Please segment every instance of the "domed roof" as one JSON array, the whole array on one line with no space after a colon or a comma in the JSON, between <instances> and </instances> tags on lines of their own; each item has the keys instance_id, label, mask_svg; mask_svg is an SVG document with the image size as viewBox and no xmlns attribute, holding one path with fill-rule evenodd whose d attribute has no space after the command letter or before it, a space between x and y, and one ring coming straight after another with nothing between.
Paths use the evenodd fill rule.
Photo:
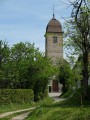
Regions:
<instances>
[{"instance_id":1,"label":"domed roof","mask_svg":"<svg viewBox=\"0 0 90 120\"><path fill-rule=\"evenodd\" d=\"M54 15L53 17L49 22L46 29L46 33L61 33L62 31L62 27L59 21L55 19Z\"/></svg>"}]
</instances>

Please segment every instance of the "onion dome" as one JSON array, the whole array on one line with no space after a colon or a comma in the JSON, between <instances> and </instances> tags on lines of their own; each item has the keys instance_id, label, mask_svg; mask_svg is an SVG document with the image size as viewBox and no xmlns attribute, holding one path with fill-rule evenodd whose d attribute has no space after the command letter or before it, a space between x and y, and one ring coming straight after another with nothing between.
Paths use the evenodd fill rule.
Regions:
<instances>
[{"instance_id":1,"label":"onion dome","mask_svg":"<svg viewBox=\"0 0 90 120\"><path fill-rule=\"evenodd\" d=\"M57 20L55 18L53 14L53 17L49 22L46 28L46 33L61 33L62 32L62 28L61 23Z\"/></svg>"}]
</instances>

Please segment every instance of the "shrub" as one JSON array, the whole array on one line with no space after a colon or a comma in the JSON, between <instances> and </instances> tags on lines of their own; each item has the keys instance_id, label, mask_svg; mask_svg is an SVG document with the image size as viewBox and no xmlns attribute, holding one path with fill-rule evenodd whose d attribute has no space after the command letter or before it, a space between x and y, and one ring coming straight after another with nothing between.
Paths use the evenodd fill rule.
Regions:
<instances>
[{"instance_id":1,"label":"shrub","mask_svg":"<svg viewBox=\"0 0 90 120\"><path fill-rule=\"evenodd\" d=\"M64 101L61 102L61 105L72 105L76 106L83 105L90 105L90 86L88 86L87 90L88 88L88 100L84 100L82 96L83 90L83 88L76 89L78 90L70 97Z\"/></svg>"},{"instance_id":2,"label":"shrub","mask_svg":"<svg viewBox=\"0 0 90 120\"><path fill-rule=\"evenodd\" d=\"M5 104L16 103L20 104L25 103L31 103L33 101L34 97L33 90L31 89L0 89L0 104Z\"/></svg>"}]
</instances>

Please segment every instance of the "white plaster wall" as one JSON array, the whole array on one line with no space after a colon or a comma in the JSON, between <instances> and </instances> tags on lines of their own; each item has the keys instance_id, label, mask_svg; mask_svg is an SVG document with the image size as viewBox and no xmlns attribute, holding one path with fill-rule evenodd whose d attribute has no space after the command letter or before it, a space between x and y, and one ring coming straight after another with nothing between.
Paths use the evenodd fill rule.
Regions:
<instances>
[{"instance_id":1,"label":"white plaster wall","mask_svg":"<svg viewBox=\"0 0 90 120\"><path fill-rule=\"evenodd\" d=\"M88 84L90 85L90 78L89 76Z\"/></svg>"}]
</instances>

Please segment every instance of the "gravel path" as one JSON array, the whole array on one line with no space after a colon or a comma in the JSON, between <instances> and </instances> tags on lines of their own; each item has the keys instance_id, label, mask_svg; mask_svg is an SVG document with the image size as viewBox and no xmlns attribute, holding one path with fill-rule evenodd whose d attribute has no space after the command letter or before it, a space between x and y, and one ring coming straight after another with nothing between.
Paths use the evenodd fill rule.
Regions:
<instances>
[{"instance_id":1,"label":"gravel path","mask_svg":"<svg viewBox=\"0 0 90 120\"><path fill-rule=\"evenodd\" d=\"M33 107L31 108L20 110L18 110L10 112L0 114L0 118L3 118L9 115L13 115L12 114L21 112L31 110L35 109L37 107ZM16 118L16 120L17 120L17 119Z\"/></svg>"}]
</instances>

